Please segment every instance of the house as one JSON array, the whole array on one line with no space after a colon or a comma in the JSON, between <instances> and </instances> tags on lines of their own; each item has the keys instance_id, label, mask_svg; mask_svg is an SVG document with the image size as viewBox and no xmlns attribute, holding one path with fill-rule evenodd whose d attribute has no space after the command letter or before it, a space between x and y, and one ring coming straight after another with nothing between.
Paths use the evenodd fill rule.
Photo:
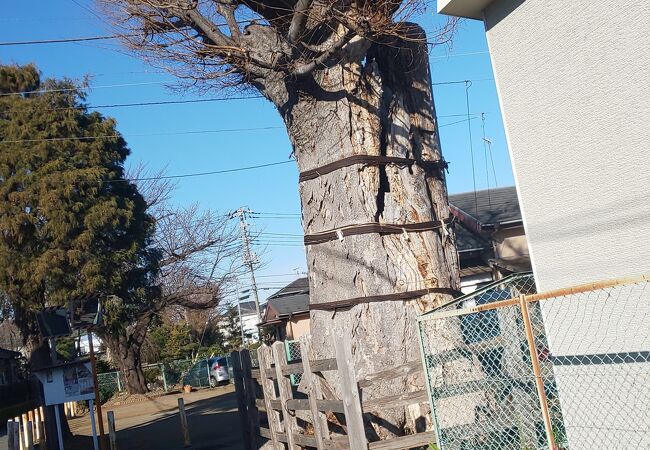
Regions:
<instances>
[{"instance_id":1,"label":"house","mask_svg":"<svg viewBox=\"0 0 650 450\"><path fill-rule=\"evenodd\" d=\"M247 340L257 341L259 334L258 328L259 318L258 318L256 305L254 301L245 301L239 303L239 312L241 315L241 321L244 334ZM264 311L265 305L260 305L261 315Z\"/></svg>"},{"instance_id":2,"label":"house","mask_svg":"<svg viewBox=\"0 0 650 450\"><path fill-rule=\"evenodd\" d=\"M542 0L438 0L438 12L482 21L485 29L519 198L537 287L542 291L647 273L650 254L650 203L647 198L650 181L650 152L646 149L650 138L650 95L648 2L603 0L546 1ZM567 363L555 366L569 448L580 448L597 432L609 437L599 445L620 448L646 448L650 442L650 433L629 427L629 416L649 417L650 392L638 389L637 380L648 376L647 364L634 376L624 375L632 369L624 364L605 363L599 366L599 381L586 375L585 355L606 354L602 361L616 361L619 355L650 350L647 315L620 302L605 310L588 301L583 304L566 302L541 304L544 317L565 317L564 328L547 329L550 355L561 355ZM615 344L602 346L602 335L617 336ZM582 336L578 346L562 336ZM598 414L603 404L618 414ZM598 333L588 331L589 324L598 324ZM641 296L647 306L649 293Z\"/></svg>"},{"instance_id":3,"label":"house","mask_svg":"<svg viewBox=\"0 0 650 450\"><path fill-rule=\"evenodd\" d=\"M19 381L19 363L20 353L6 349L0 348L0 386L7 386L15 384Z\"/></svg>"},{"instance_id":4,"label":"house","mask_svg":"<svg viewBox=\"0 0 650 450\"><path fill-rule=\"evenodd\" d=\"M267 306L260 326L265 328L273 335L274 339L279 341L290 340L296 340L310 331L309 298L309 283L307 278L303 277L292 282L272 295L267 300Z\"/></svg>"},{"instance_id":5,"label":"house","mask_svg":"<svg viewBox=\"0 0 650 450\"><path fill-rule=\"evenodd\" d=\"M461 270L461 291L466 294L486 284L513 273L531 271L530 258L515 186L449 195L450 211L456 222L455 230Z\"/></svg>"}]
</instances>

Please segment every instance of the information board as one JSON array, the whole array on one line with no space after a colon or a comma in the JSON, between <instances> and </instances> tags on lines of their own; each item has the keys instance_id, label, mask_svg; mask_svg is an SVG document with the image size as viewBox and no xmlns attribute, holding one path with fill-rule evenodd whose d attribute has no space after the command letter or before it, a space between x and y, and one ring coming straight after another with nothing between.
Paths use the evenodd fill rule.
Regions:
<instances>
[{"instance_id":1,"label":"information board","mask_svg":"<svg viewBox=\"0 0 650 450\"><path fill-rule=\"evenodd\" d=\"M92 371L90 362L77 362L42 370L35 373L43 385L45 401L46 405L51 405L62 404L66 402L86 400L91 400L95 398Z\"/></svg>"}]
</instances>

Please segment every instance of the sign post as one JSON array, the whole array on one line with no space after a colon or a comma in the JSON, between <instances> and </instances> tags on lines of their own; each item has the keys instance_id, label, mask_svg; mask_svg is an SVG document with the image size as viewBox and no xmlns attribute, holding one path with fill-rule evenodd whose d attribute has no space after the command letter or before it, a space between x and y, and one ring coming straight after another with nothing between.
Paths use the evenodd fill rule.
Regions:
<instances>
[{"instance_id":1,"label":"sign post","mask_svg":"<svg viewBox=\"0 0 650 450\"><path fill-rule=\"evenodd\" d=\"M94 389L94 394L97 401L96 407L97 411L97 417L99 428L99 446L101 450L105 450L103 418L102 412L101 401L99 394L96 362L92 337L92 333L89 329L88 333L89 351L92 373ZM94 419L92 423L94 430ZM92 414L92 405L90 408Z\"/></svg>"}]
</instances>

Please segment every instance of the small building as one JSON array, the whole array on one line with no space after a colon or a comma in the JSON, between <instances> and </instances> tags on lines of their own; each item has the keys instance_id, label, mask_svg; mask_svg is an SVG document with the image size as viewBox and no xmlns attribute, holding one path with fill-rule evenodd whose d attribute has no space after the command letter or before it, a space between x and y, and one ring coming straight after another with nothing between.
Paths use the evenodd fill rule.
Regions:
<instances>
[{"instance_id":1,"label":"small building","mask_svg":"<svg viewBox=\"0 0 650 450\"><path fill-rule=\"evenodd\" d=\"M9 386L17 383L21 381L19 375L19 363L20 353L6 349L0 348L0 386Z\"/></svg>"},{"instance_id":2,"label":"small building","mask_svg":"<svg viewBox=\"0 0 650 450\"><path fill-rule=\"evenodd\" d=\"M303 277L296 280L272 295L267 300L267 306L260 326L266 328L273 336L276 341L295 340L310 332L309 299L309 283L307 278Z\"/></svg>"},{"instance_id":3,"label":"small building","mask_svg":"<svg viewBox=\"0 0 650 450\"><path fill-rule=\"evenodd\" d=\"M449 195L450 210L457 223L455 230L461 270L461 289L466 295L476 289L513 273L526 272L531 271L531 261L515 186Z\"/></svg>"}]
</instances>

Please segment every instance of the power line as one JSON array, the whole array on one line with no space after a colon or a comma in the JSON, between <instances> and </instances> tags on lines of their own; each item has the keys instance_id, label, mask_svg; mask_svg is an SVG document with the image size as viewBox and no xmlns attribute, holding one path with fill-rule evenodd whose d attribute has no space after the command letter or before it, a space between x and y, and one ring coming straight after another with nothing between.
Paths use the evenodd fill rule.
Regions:
<instances>
[{"instance_id":1,"label":"power line","mask_svg":"<svg viewBox=\"0 0 650 450\"><path fill-rule=\"evenodd\" d=\"M285 129L285 127L275 126L269 126L265 127L240 128L226 129L201 130L191 131L169 132L141 133L134 134L127 133L128 136L134 137L157 136L187 135L200 134L226 133L235 132L262 131L281 129ZM24 143L47 142L73 140L75 141L107 139L114 138L124 138L125 135L119 134L112 134L110 135L88 136L58 137L52 138L27 139L21 140L8 140L0 141L1 144L20 143Z\"/></svg>"},{"instance_id":2,"label":"power line","mask_svg":"<svg viewBox=\"0 0 650 450\"><path fill-rule=\"evenodd\" d=\"M68 107L64 107L48 109L43 111L54 111L79 109L84 107L90 109L98 109L127 107L144 106L172 105L175 104L188 104L201 103L225 101L245 100L252 99L260 99L265 97L261 95L255 95L251 96L231 97L217 97L202 99L181 100L159 101L152 101L128 103L116 104L92 105L87 105Z\"/></svg>"},{"instance_id":3,"label":"power line","mask_svg":"<svg viewBox=\"0 0 650 450\"><path fill-rule=\"evenodd\" d=\"M293 160L283 161L270 163L251 166L230 169L226 169L214 171L184 174L163 176L153 177L139 178L108 180L103 180L104 183L135 182L140 181L153 181L167 179L177 179L184 178L205 176L237 172L257 169L282 165L288 164L293 162Z\"/></svg>"},{"instance_id":4,"label":"power line","mask_svg":"<svg viewBox=\"0 0 650 450\"><path fill-rule=\"evenodd\" d=\"M470 81L466 81L465 83L466 89L465 87L466 104L467 112L468 134L470 150L471 160L472 175L473 179L473 183L475 202L475 207L476 217L478 220L478 199L476 183L476 179L474 161L474 157L473 144L470 111L469 89L473 83Z\"/></svg>"},{"instance_id":5,"label":"power line","mask_svg":"<svg viewBox=\"0 0 650 450\"><path fill-rule=\"evenodd\" d=\"M442 55L430 56L430 59L443 59L451 57L457 57L472 56L485 54L489 54L489 51L480 51L478 52L473 52L461 53Z\"/></svg>"},{"instance_id":6,"label":"power line","mask_svg":"<svg viewBox=\"0 0 650 450\"><path fill-rule=\"evenodd\" d=\"M74 88L68 88L48 89L27 91L3 93L0 93L0 97L3 96L19 95L38 94L57 92L85 91L93 89L103 89L127 87L150 85L157 85L174 82L172 79L167 81L153 81L147 82L125 83L107 85L72 87Z\"/></svg>"}]
</instances>

